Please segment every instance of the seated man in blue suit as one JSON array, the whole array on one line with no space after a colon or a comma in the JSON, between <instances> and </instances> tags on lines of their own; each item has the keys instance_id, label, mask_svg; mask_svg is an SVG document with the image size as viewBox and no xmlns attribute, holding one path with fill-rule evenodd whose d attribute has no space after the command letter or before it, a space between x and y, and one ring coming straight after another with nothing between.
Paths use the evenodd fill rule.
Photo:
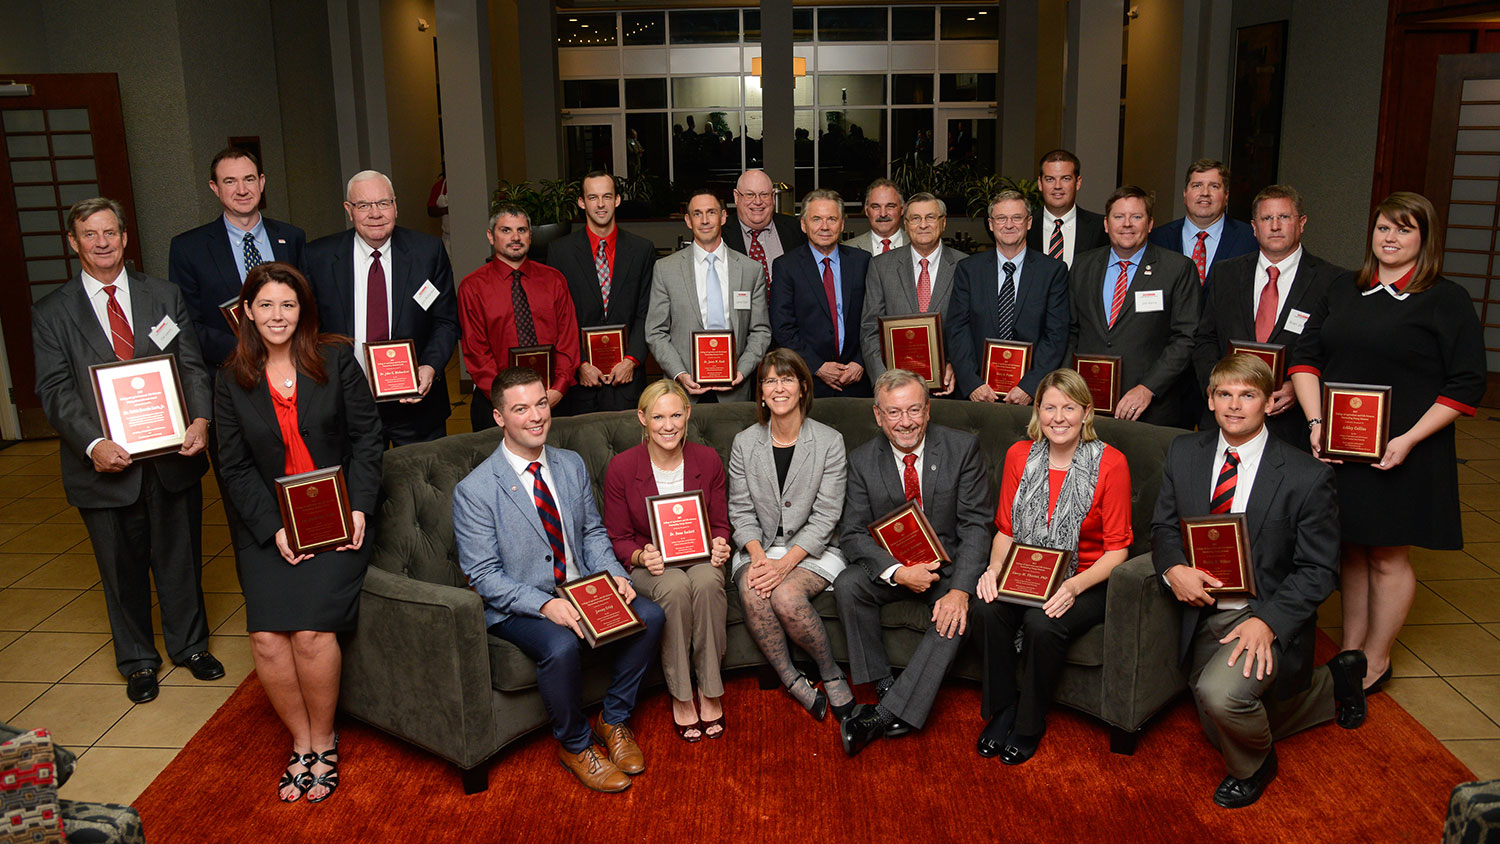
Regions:
<instances>
[{"instance_id":1,"label":"seated man in blue suit","mask_svg":"<svg viewBox=\"0 0 1500 844\"><path fill-rule=\"evenodd\" d=\"M552 419L545 386L536 371L510 367L495 377L491 390L495 419L504 432L500 447L455 487L452 512L460 565L484 603L488 633L513 643L537 664L537 682L559 743L559 761L590 789L614 793L630 787L630 776L644 771L644 758L626 722L633 710L643 676L656 655L665 615L653 601L637 596L625 571L618 562L597 509L583 460L577 453L545 446ZM608 646L615 655L614 671L601 714L591 724L582 711L581 653L584 649L577 611L554 591L558 584L606 570L647 628ZM594 749L595 740L608 749L607 757Z\"/></svg>"},{"instance_id":2,"label":"seated man in blue suit","mask_svg":"<svg viewBox=\"0 0 1500 844\"><path fill-rule=\"evenodd\" d=\"M842 197L834 190L817 189L804 196L801 225L809 240L773 261L772 276L786 282L771 286L769 306L773 342L799 353L814 375L814 396L871 396L870 382L865 372L860 335L866 276L872 254L840 242L845 222Z\"/></svg>"}]
</instances>

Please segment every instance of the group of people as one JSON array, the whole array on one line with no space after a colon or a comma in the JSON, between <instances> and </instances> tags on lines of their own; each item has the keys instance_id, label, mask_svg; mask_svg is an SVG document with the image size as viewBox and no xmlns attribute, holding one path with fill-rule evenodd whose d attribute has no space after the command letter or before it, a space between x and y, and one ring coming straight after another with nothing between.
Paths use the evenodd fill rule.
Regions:
<instances>
[{"instance_id":1,"label":"group of people","mask_svg":"<svg viewBox=\"0 0 1500 844\"><path fill-rule=\"evenodd\" d=\"M995 250L967 257L945 243L943 200L877 179L863 198L870 233L846 239L843 197L821 189L804 197L800 220L775 212L771 178L755 169L741 175L733 215L711 190L691 194L683 217L693 242L659 261L652 243L617 226L615 178L592 172L581 183L582 229L548 245L546 264L533 259L525 209L501 202L488 223L492 258L456 286L441 240L398 226L395 190L383 173L361 171L346 186L348 230L307 243L301 230L259 214L264 175L250 153L228 148L211 161L209 185L225 213L172 240L169 283L125 268L123 211L105 198L72 207L67 232L83 272L34 306L38 396L60 436L64 486L87 525L104 583L118 666L136 703L158 695L148 584L156 578L169 657L206 681L224 674L208 649L200 577L201 478L211 457L231 527L257 673L293 741L279 799L325 800L338 785L338 633L352 629L373 533L383 448L443 437L451 407L442 375L456 345L475 384L472 425L502 428L501 445L454 490L453 514L460 564L484 602L488 630L533 657L563 764L592 789L620 791L645 764L628 722L645 671L660 658L678 736L690 743L722 737L727 564L751 634L790 696L818 720L834 712L846 752L921 729L962 638L977 624L986 661L979 754L1020 765L1036 754L1068 644L1103 620L1109 574L1132 546L1130 475L1124 456L1094 435L1094 401L1070 354L1119 355L1124 373L1114 416L1202 430L1173 444L1153 518L1152 555L1166 588L1184 605L1181 653L1208 736L1224 752L1228 773L1213 798L1225 807L1254 803L1276 772L1273 739L1327 719L1354 728L1390 672L1390 649L1415 593L1408 546L1460 547L1453 421L1479 404L1486 372L1478 322L1464 289L1440 277L1436 213L1423 197L1398 192L1377 206L1365 266L1349 274L1304 252L1301 196L1284 184L1256 195L1249 225L1228 218L1225 167L1196 161L1185 177L1186 218L1154 228L1152 194L1128 185L1112 192L1101 216L1077 207L1081 163L1061 149L1039 162L1040 208L1005 190L987 208ZM157 354L175 356L189 424L179 453L134 461L96 422L89 366ZM579 614L554 591L570 578L607 571L646 629L616 644L609 695L593 722L582 714ZM278 476L341 466L354 518L349 542L312 556L295 554L274 501ZM1320 461L1322 381L1391 385L1391 442L1375 464ZM1214 579L1184 564L1179 518L1225 512L1247 514L1258 590L1250 599L1214 599ZM995 513L977 438L928 423L931 396L1032 406L1028 438L1008 449ZM643 442L611 461L600 515L580 456L545 444L553 414L636 410ZM670 567L651 541L646 496L702 490L712 538L706 560ZM880 318L940 313L949 357L938 388L881 360ZM998 568L1014 542L1075 551L1061 584L1039 609L999 601ZM904 567L874 541L865 526L915 499L950 553L951 562ZM417 397L376 403L369 387L363 344L411 338L418 366ZM735 438L727 468L712 449L686 442L696 404L754 400L758 421ZM931 624L904 671L894 672L880 639L880 608L898 599L925 602ZM814 397L870 396L881 435L846 455L842 434L810 418ZM1003 396L990 388L982 366L988 339L1033 343L1033 367ZM732 331L737 354L730 384L695 381L693 332ZM1311 667L1315 610L1338 584L1344 593L1343 650L1325 669ZM813 599L831 588L848 637L849 676L840 671ZM620 325L625 353L606 369L589 360L581 329ZM1290 367L1283 385L1259 359L1227 353L1232 340L1285 344ZM513 349L550 345L548 373L510 365ZM792 663L793 643L817 664L816 682ZM872 683L879 703L856 704L853 685ZM648 353L666 377L646 383Z\"/></svg>"}]
</instances>

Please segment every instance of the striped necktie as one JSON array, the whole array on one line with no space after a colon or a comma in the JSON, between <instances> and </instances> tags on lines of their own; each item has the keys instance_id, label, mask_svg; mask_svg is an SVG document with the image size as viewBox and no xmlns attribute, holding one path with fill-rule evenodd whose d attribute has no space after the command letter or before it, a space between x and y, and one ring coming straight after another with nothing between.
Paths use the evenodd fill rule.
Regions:
<instances>
[{"instance_id":1,"label":"striped necktie","mask_svg":"<svg viewBox=\"0 0 1500 844\"><path fill-rule=\"evenodd\" d=\"M133 356L133 332L129 322L115 297L116 285L105 285L102 289L108 295L107 313L110 326L111 342L118 359L123 360L130 360Z\"/></svg>"},{"instance_id":2,"label":"striped necktie","mask_svg":"<svg viewBox=\"0 0 1500 844\"><path fill-rule=\"evenodd\" d=\"M607 316L611 284L611 272L607 255L607 242L601 238L595 257L596 271L600 286L603 311Z\"/></svg>"},{"instance_id":3,"label":"striped necktie","mask_svg":"<svg viewBox=\"0 0 1500 844\"><path fill-rule=\"evenodd\" d=\"M1062 230L1063 222L1061 218L1054 219L1054 228L1050 237L1048 249L1048 256L1057 260L1064 260L1064 246Z\"/></svg>"},{"instance_id":4,"label":"striped necktie","mask_svg":"<svg viewBox=\"0 0 1500 844\"><path fill-rule=\"evenodd\" d=\"M1210 512L1215 515L1229 513L1232 505L1235 494L1237 475L1237 467L1240 461L1239 457L1233 447L1226 450L1225 461L1218 476L1213 496L1210 505Z\"/></svg>"},{"instance_id":5,"label":"striped necktie","mask_svg":"<svg viewBox=\"0 0 1500 844\"><path fill-rule=\"evenodd\" d=\"M556 502L541 473L542 466L540 462L534 461L528 465L527 470L533 474L535 481L533 492L533 499L542 525L552 550L554 580L561 584L566 578L566 562L562 523Z\"/></svg>"},{"instance_id":6,"label":"striped necktie","mask_svg":"<svg viewBox=\"0 0 1500 844\"><path fill-rule=\"evenodd\" d=\"M999 291L997 303L998 331L998 338L1005 340L1013 339L1017 295L1014 277L1016 266L1013 262L1007 261L1002 265L1005 275Z\"/></svg>"}]
</instances>

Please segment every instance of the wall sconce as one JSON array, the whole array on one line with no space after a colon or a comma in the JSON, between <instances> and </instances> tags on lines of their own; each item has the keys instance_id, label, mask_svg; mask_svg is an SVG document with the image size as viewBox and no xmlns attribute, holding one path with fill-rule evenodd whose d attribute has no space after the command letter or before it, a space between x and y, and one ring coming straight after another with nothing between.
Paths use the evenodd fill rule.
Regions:
<instances>
[{"instance_id":1,"label":"wall sconce","mask_svg":"<svg viewBox=\"0 0 1500 844\"><path fill-rule=\"evenodd\" d=\"M793 57L793 76L798 78L807 76L807 61L805 57ZM755 77L762 77L762 57L752 57L751 75Z\"/></svg>"}]
</instances>

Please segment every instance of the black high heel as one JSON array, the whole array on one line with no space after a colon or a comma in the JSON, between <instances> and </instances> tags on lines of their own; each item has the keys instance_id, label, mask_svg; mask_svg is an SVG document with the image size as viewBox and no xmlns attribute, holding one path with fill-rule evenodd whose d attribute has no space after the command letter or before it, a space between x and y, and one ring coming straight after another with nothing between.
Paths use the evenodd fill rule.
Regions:
<instances>
[{"instance_id":1,"label":"black high heel","mask_svg":"<svg viewBox=\"0 0 1500 844\"><path fill-rule=\"evenodd\" d=\"M305 767L310 767L316 760L315 753L299 754L293 751L278 785L278 797L284 802L294 802L304 796L315 781L313 775L307 770L295 775L291 773L291 766L300 764ZM297 790L297 795L291 798L280 797L280 792L290 786Z\"/></svg>"},{"instance_id":2,"label":"black high heel","mask_svg":"<svg viewBox=\"0 0 1500 844\"><path fill-rule=\"evenodd\" d=\"M852 714L854 709L857 705L857 701L852 696L852 688L850 688L851 698L848 703L841 705L834 705L830 704L829 708L836 720L841 724ZM846 675L841 675L831 678L824 678L823 685L825 690L828 683L833 682L844 682L846 686L849 686Z\"/></svg>"},{"instance_id":3,"label":"black high heel","mask_svg":"<svg viewBox=\"0 0 1500 844\"><path fill-rule=\"evenodd\" d=\"M800 675L789 685L784 687L784 691L806 709L817 721L822 722L825 718L829 707L827 695L822 689L814 687L809 679L804 675ZM795 686L798 682L807 683L809 687L814 689L815 693L812 705L803 705L792 691L792 686Z\"/></svg>"},{"instance_id":4,"label":"black high heel","mask_svg":"<svg viewBox=\"0 0 1500 844\"><path fill-rule=\"evenodd\" d=\"M318 785L322 785L328 789L321 797L307 797L308 802L313 803L321 802L332 796L339 783L338 767L339 761L336 757L338 753L337 740L335 736L335 746L327 751L308 755L314 757L312 764L320 763L329 766L330 770L315 777L306 790ZM308 776L313 776L309 770Z\"/></svg>"},{"instance_id":5,"label":"black high heel","mask_svg":"<svg viewBox=\"0 0 1500 844\"><path fill-rule=\"evenodd\" d=\"M1372 682L1371 685L1364 689L1364 693L1366 697L1373 695L1381 691L1383 686L1392 678L1392 668L1388 665L1387 669Z\"/></svg>"}]
</instances>

